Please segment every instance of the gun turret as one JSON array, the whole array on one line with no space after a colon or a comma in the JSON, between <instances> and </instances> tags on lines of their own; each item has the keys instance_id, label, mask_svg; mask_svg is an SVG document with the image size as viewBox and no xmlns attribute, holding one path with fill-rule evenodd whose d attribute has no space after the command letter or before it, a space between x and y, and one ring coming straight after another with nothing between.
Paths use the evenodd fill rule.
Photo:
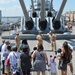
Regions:
<instances>
[{"instance_id":1,"label":"gun turret","mask_svg":"<svg viewBox=\"0 0 75 75\"><path fill-rule=\"evenodd\" d=\"M58 13L57 14L53 19L52 21L53 23L53 28L56 30L60 29L61 26L60 19L62 13L65 5L67 1L68 0L63 0L63 1L60 8Z\"/></svg>"},{"instance_id":2,"label":"gun turret","mask_svg":"<svg viewBox=\"0 0 75 75\"><path fill-rule=\"evenodd\" d=\"M34 26L33 20L29 17L26 7L24 3L24 0L19 0L21 6L24 14L25 20L25 28L28 30L32 30Z\"/></svg>"}]
</instances>

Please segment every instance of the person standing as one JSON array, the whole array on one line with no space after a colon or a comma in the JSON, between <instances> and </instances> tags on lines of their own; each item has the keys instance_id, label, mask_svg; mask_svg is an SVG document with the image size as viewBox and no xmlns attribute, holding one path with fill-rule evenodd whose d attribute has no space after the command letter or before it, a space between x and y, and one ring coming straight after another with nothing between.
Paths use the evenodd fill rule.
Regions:
<instances>
[{"instance_id":1,"label":"person standing","mask_svg":"<svg viewBox=\"0 0 75 75\"><path fill-rule=\"evenodd\" d=\"M10 65L8 65L6 64L6 60L8 56L11 51L11 46L7 46L7 50L5 51L3 55L5 58L5 73L6 75L10 75Z\"/></svg>"},{"instance_id":2,"label":"person standing","mask_svg":"<svg viewBox=\"0 0 75 75\"><path fill-rule=\"evenodd\" d=\"M30 51L29 45L28 44L27 39L23 39L21 44L20 45L20 50L21 50L26 46L28 46L29 50Z\"/></svg>"},{"instance_id":3,"label":"person standing","mask_svg":"<svg viewBox=\"0 0 75 75\"><path fill-rule=\"evenodd\" d=\"M7 58L9 61L10 59L10 65L11 75L20 75L18 71L18 62L19 64L18 59L20 56L17 52L17 48L18 47L14 46L13 45L12 50L9 54Z\"/></svg>"},{"instance_id":4,"label":"person standing","mask_svg":"<svg viewBox=\"0 0 75 75\"><path fill-rule=\"evenodd\" d=\"M30 72L31 66L32 68L31 63L31 56L29 54L29 48L30 47L26 46L24 47L23 47L21 55L20 54L21 67L23 75L31 75Z\"/></svg>"},{"instance_id":5,"label":"person standing","mask_svg":"<svg viewBox=\"0 0 75 75\"><path fill-rule=\"evenodd\" d=\"M4 74L5 68L4 70L5 64L4 66L5 61L5 57L3 55L6 50L7 50L7 46L9 45L9 41L7 39L2 46L1 51L1 60L3 71L2 69L2 74Z\"/></svg>"},{"instance_id":6,"label":"person standing","mask_svg":"<svg viewBox=\"0 0 75 75\"><path fill-rule=\"evenodd\" d=\"M37 50L34 51L31 56L33 57L31 58L35 58L34 65L33 64L34 69L37 73L37 75L40 75L40 72L42 72L42 75L47 75L45 74L46 68L46 63L48 66L48 58L46 52L45 52L42 44L40 42L37 47Z\"/></svg>"},{"instance_id":7,"label":"person standing","mask_svg":"<svg viewBox=\"0 0 75 75\"><path fill-rule=\"evenodd\" d=\"M56 75L56 64L55 60L56 56L54 56L50 55L50 69L51 75Z\"/></svg>"},{"instance_id":8,"label":"person standing","mask_svg":"<svg viewBox=\"0 0 75 75\"><path fill-rule=\"evenodd\" d=\"M70 67L71 75L73 75L73 69L72 58L72 51L73 51L69 45L67 41L63 41L65 42L63 43L68 45L68 49L69 49L71 55L71 59L69 63L67 65Z\"/></svg>"},{"instance_id":9,"label":"person standing","mask_svg":"<svg viewBox=\"0 0 75 75\"><path fill-rule=\"evenodd\" d=\"M40 31L36 38L38 40L38 44L39 43L43 45L43 41L44 37L41 33Z\"/></svg>"},{"instance_id":10,"label":"person standing","mask_svg":"<svg viewBox=\"0 0 75 75\"><path fill-rule=\"evenodd\" d=\"M17 32L15 38L16 45L18 49L19 52L20 50L20 41L19 32Z\"/></svg>"},{"instance_id":11,"label":"person standing","mask_svg":"<svg viewBox=\"0 0 75 75\"><path fill-rule=\"evenodd\" d=\"M50 31L49 34L49 38L51 42L51 46L53 51L56 51L56 35L54 34Z\"/></svg>"},{"instance_id":12,"label":"person standing","mask_svg":"<svg viewBox=\"0 0 75 75\"><path fill-rule=\"evenodd\" d=\"M71 59L71 54L67 43L63 43L62 51L61 52L60 56L57 57L59 61L58 68L60 71L61 69L61 75L67 75L67 64L70 63Z\"/></svg>"},{"instance_id":13,"label":"person standing","mask_svg":"<svg viewBox=\"0 0 75 75\"><path fill-rule=\"evenodd\" d=\"M1 53L2 46L5 42L5 40L2 40L2 44L0 44L0 51Z\"/></svg>"}]
</instances>

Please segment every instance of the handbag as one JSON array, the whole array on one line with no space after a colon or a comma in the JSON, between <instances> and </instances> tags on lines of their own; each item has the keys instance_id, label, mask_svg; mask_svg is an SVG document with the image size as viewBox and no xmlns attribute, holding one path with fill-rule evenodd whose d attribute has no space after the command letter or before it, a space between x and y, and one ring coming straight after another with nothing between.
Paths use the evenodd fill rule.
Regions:
<instances>
[{"instance_id":1,"label":"handbag","mask_svg":"<svg viewBox=\"0 0 75 75\"><path fill-rule=\"evenodd\" d=\"M6 58L6 60L5 61L7 66L10 66L10 59Z\"/></svg>"}]
</instances>

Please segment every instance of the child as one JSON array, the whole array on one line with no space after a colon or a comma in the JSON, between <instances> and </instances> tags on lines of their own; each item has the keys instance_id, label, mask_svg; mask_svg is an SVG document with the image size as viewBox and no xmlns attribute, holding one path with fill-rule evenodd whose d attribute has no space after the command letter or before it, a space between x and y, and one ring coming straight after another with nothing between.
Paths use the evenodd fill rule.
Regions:
<instances>
[{"instance_id":1,"label":"child","mask_svg":"<svg viewBox=\"0 0 75 75\"><path fill-rule=\"evenodd\" d=\"M61 55L61 51L62 51L60 47L57 51L56 55L59 56Z\"/></svg>"},{"instance_id":2,"label":"child","mask_svg":"<svg viewBox=\"0 0 75 75\"><path fill-rule=\"evenodd\" d=\"M37 51L37 47L34 47L32 53L31 51L31 56L36 49ZM35 60L35 59L34 57L33 60L33 64Z\"/></svg>"},{"instance_id":3,"label":"child","mask_svg":"<svg viewBox=\"0 0 75 75\"><path fill-rule=\"evenodd\" d=\"M50 56L50 67L51 75L56 75L56 67L55 58L57 57L53 56Z\"/></svg>"}]
</instances>

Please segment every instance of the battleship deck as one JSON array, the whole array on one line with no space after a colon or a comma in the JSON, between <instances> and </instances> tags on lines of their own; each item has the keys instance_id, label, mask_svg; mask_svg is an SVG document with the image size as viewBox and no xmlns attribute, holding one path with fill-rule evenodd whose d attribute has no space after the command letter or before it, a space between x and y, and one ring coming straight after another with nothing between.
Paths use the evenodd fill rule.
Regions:
<instances>
[{"instance_id":1,"label":"battleship deck","mask_svg":"<svg viewBox=\"0 0 75 75\"><path fill-rule=\"evenodd\" d=\"M70 34L66 33L68 34L56 34L57 38L56 37L57 41L59 39L75 39L75 34ZM24 34L20 33L19 35L21 40L25 38L28 40L36 40L36 36L38 35L34 34ZM10 33L6 32L4 32L1 37L3 38L1 39L9 39L13 40L15 36L16 35L10 35ZM44 40L49 40L48 34L43 34L44 36ZM6 35L6 33L7 33L7 34Z\"/></svg>"},{"instance_id":2,"label":"battleship deck","mask_svg":"<svg viewBox=\"0 0 75 75\"><path fill-rule=\"evenodd\" d=\"M61 35L61 34L56 34L58 38L58 36L61 37L61 38L60 38L56 40L56 43L57 45L56 46L57 46L57 50L58 48L61 48L64 41L66 40L67 41L69 42L69 41L73 41L74 42L75 41L75 27L72 30L74 31L72 31L72 35ZM30 34L29 35L26 34L26 35L25 34L20 34L20 37L22 39L26 38L30 47L30 49L32 52L34 46L36 46L37 43L37 40L36 40L36 35L33 34L33 35ZM43 45L44 45L44 50L46 50L47 56L48 56L48 60L50 59L50 55L55 55L55 53L50 51L51 50L50 41L48 37L48 35L45 35L45 37L43 42ZM2 37L6 36L6 38L3 39L8 39L10 41L10 43L13 43L14 45L15 41L14 41L14 36L9 36L9 34L10 32L3 32L0 38L0 43L1 43ZM73 63L73 71L75 75L75 59L74 58L75 57L75 51L73 50L72 56L73 55L72 63ZM60 71L58 70L58 60L57 59L55 61L56 61L57 75L60 75ZM68 66L68 70L67 71L68 72L68 75L71 75L69 66ZM50 71L46 71L46 75L50 75ZM32 73L32 75L36 75L36 72L31 72ZM65 38L61 39L62 38L62 36L64 36ZM47 67L48 70L50 67L49 68ZM67 39L69 37L69 39ZM31 39L32 37L33 39ZM31 36L33 36L31 37ZM70 38L70 37L72 37ZM60 36L59 35L60 35ZM33 39L34 39L34 40Z\"/></svg>"},{"instance_id":3,"label":"battleship deck","mask_svg":"<svg viewBox=\"0 0 75 75\"><path fill-rule=\"evenodd\" d=\"M48 57L48 61L50 59L50 55L55 55L55 53L50 51L51 47L50 45L50 41L48 40L44 40L43 43L44 47L44 51L45 49ZM28 43L30 47L31 51L32 51L34 46L36 46L37 42L37 40L28 40ZM65 39L61 40L57 40L56 39L57 49L62 47L62 45L65 40ZM72 59L73 65L73 69L75 75L75 58L74 60L75 55L75 51L73 50L72 56L73 54L73 61ZM58 69L58 60L56 58L55 62L56 61L57 75L60 75L60 71ZM67 69L68 75L71 75L70 70L68 65L68 71ZM9 38L10 43L15 43L15 41L10 39ZM46 75L50 75L50 71L46 71ZM36 72L32 72L31 71L32 75L36 75ZM75 39L69 39L71 40L66 40L68 41L73 40ZM47 68L49 67L46 68L49 69L51 67ZM1 40L0 42L1 44Z\"/></svg>"},{"instance_id":4,"label":"battleship deck","mask_svg":"<svg viewBox=\"0 0 75 75\"><path fill-rule=\"evenodd\" d=\"M75 26L73 26L72 30L69 30L71 31L64 33L66 34L56 34L57 38L56 37L57 41L59 39L75 39ZM20 38L21 40L25 38L28 40L36 40L36 34L22 34L20 31ZM6 31L2 33L1 37L4 39L9 39L13 40L15 36L16 35L11 36L13 35L9 35L13 32L12 31L8 31L10 32ZM49 40L48 34L44 34L44 40Z\"/></svg>"}]
</instances>

